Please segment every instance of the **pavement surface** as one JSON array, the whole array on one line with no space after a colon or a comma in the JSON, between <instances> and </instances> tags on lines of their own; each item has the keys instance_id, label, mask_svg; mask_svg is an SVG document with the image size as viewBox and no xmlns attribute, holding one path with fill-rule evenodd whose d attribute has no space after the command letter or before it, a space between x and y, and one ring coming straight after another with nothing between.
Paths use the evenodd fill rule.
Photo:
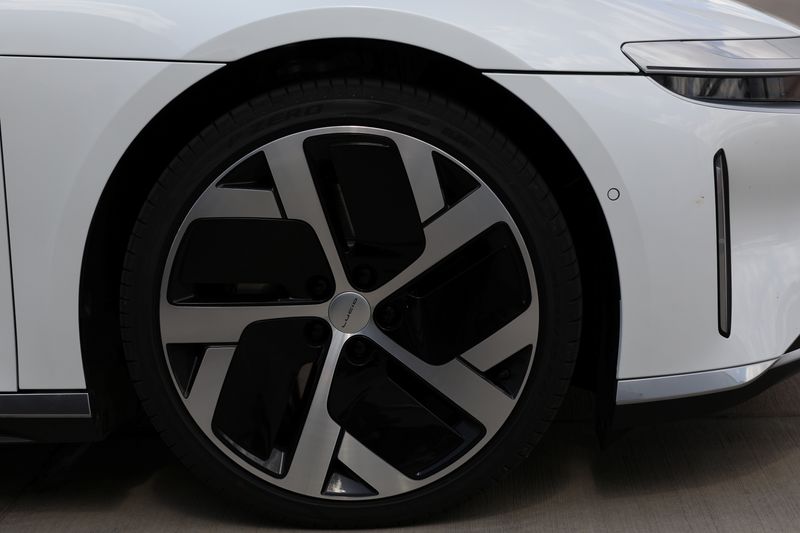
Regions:
<instances>
[{"instance_id":1,"label":"pavement surface","mask_svg":"<svg viewBox=\"0 0 800 533\"><path fill-rule=\"evenodd\" d=\"M583 392L573 391L562 415L529 460L501 484L423 525L398 531L451 532L567 531L708 532L798 531L800 527L800 379L792 379L732 411L712 417L658 425L633 431L603 450L598 444L586 408L589 403ZM237 531L242 530L287 531L276 525L260 522L213 494L180 465L156 436L146 433L117 438L91 446L72 466L63 471L53 465L75 448L38 445L5 446L0 456L0 531Z\"/></svg>"},{"instance_id":2,"label":"pavement surface","mask_svg":"<svg viewBox=\"0 0 800 533\"><path fill-rule=\"evenodd\" d=\"M707 532L800 531L800 376L781 384L749 402L720 415L638 429L601 450L590 422L590 403L585 394L574 390L556 423L529 460L499 486L417 528L404 528L399 531L451 532L524 531L576 531ZM0 447L0 531L171 531L282 530L256 520L220 499L191 476L154 435L144 432L115 438L92 446L66 469L64 458L77 451L75 447L42 445L7 445ZM749 2L800 24L800 0L753 0Z\"/></svg>"}]
</instances>

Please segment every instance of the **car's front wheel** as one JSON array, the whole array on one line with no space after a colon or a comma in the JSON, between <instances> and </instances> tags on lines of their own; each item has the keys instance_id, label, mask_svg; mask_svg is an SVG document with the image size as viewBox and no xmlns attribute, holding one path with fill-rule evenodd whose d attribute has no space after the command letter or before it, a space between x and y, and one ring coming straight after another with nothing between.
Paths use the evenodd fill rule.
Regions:
<instances>
[{"instance_id":1,"label":"car's front wheel","mask_svg":"<svg viewBox=\"0 0 800 533\"><path fill-rule=\"evenodd\" d=\"M407 521L437 510L492 482L527 455L554 415L571 376L580 330L580 289L577 262L566 224L546 186L526 157L493 128L458 106L418 88L367 80L322 80L284 88L247 103L214 122L177 155L153 188L131 236L122 280L122 330L131 375L153 424L179 457L202 478L232 496L274 517L308 525L362 526Z\"/></svg>"}]
</instances>

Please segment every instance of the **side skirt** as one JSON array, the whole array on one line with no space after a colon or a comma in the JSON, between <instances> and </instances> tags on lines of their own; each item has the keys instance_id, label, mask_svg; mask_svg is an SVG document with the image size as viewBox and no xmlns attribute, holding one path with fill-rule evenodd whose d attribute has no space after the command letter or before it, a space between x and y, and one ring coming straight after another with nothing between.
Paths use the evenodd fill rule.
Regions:
<instances>
[{"instance_id":1,"label":"side skirt","mask_svg":"<svg viewBox=\"0 0 800 533\"><path fill-rule=\"evenodd\" d=\"M85 391L39 391L0 394L0 442L88 442L102 439L106 434L93 411L90 395Z\"/></svg>"}]
</instances>

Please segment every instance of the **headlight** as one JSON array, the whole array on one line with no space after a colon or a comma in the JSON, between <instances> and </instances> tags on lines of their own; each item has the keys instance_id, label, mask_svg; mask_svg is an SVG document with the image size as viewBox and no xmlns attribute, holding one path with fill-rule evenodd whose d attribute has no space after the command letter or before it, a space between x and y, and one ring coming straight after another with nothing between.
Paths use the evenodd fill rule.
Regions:
<instances>
[{"instance_id":1,"label":"headlight","mask_svg":"<svg viewBox=\"0 0 800 533\"><path fill-rule=\"evenodd\" d=\"M800 103L800 37L754 40L674 41L625 43L622 50L643 72L668 89L683 96L693 99L718 102L779 104Z\"/></svg>"}]
</instances>

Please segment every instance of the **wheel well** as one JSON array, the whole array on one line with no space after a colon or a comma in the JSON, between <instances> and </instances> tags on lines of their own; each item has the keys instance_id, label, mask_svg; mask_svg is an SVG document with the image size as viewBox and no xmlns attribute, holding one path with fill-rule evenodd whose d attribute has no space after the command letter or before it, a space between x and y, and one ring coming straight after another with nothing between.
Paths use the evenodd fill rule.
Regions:
<instances>
[{"instance_id":1,"label":"wheel well","mask_svg":"<svg viewBox=\"0 0 800 533\"><path fill-rule=\"evenodd\" d=\"M605 387L612 387L616 369L619 322L619 282L616 261L608 227L597 199L586 176L567 146L533 110L505 89L471 67L441 55L412 46L382 41L355 39L332 39L288 45L230 63L185 91L158 113L133 141L114 170L102 194L91 224L84 253L80 295L80 333L87 384L103 404L121 396L120 391L129 390L118 323L119 280L128 239L140 208L163 169L188 141L223 113L261 93L291 83L326 76L373 76L403 83L413 83L442 94L489 119L525 151L543 175L567 219L582 267L584 295L584 325L575 382L601 392L601 398L612 398Z\"/></svg>"}]
</instances>

